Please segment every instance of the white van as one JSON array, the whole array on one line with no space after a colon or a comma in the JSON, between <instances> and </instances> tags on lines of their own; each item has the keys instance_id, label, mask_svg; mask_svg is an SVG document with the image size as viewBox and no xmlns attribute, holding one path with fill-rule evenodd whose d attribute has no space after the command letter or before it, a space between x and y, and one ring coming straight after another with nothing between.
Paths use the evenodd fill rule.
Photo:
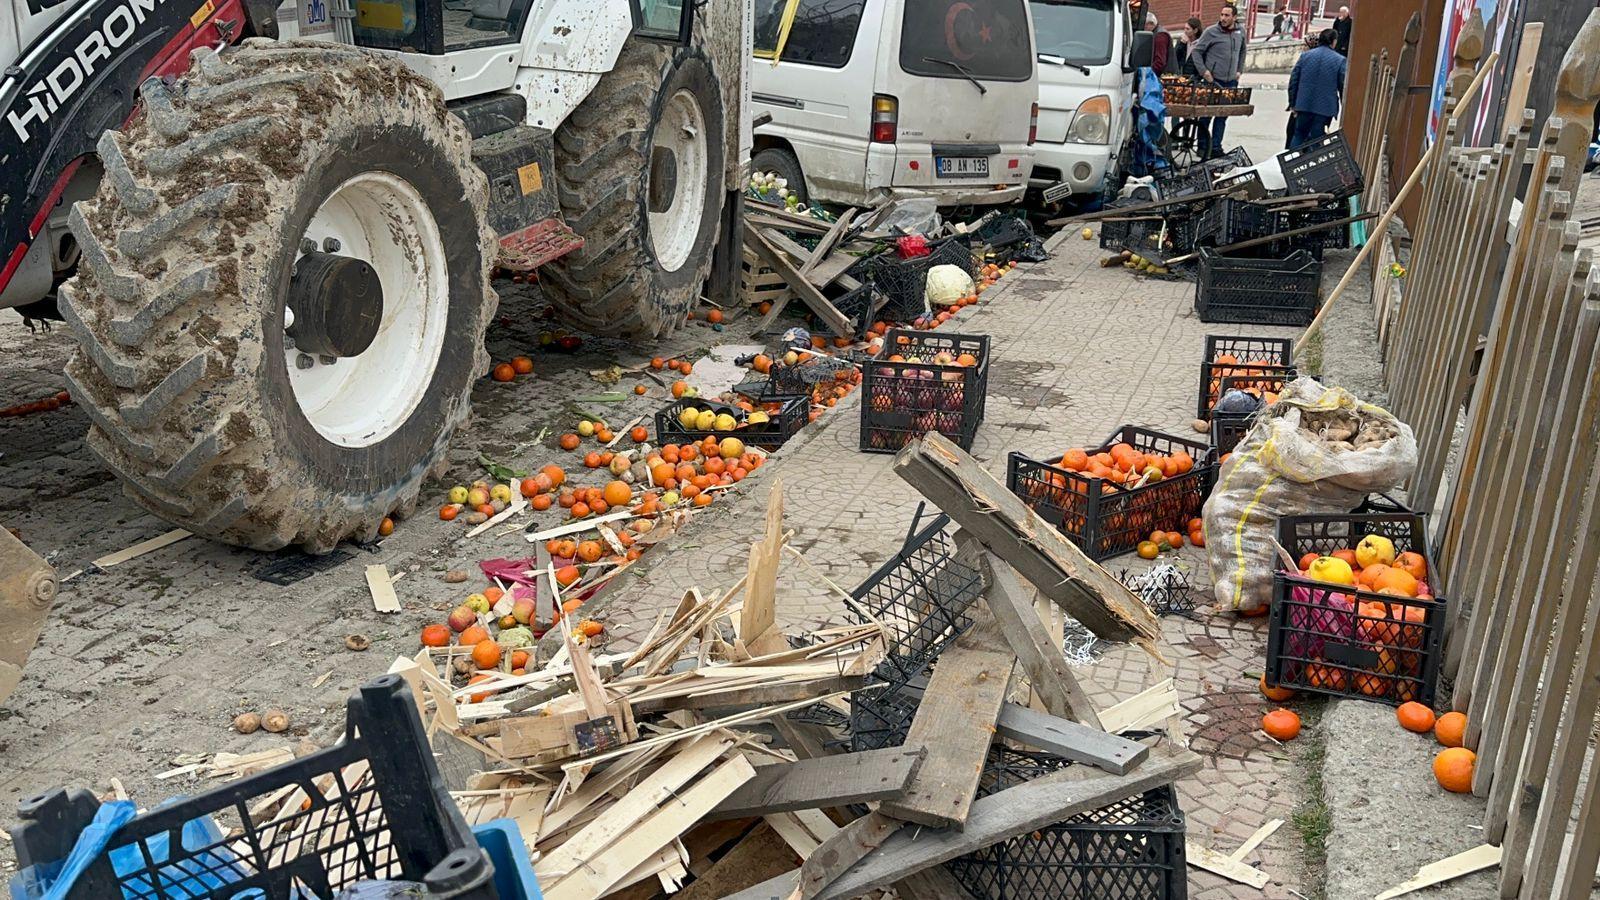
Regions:
<instances>
[{"instance_id":1,"label":"white van","mask_svg":"<svg viewBox=\"0 0 1600 900\"><path fill-rule=\"evenodd\" d=\"M1107 178L1117 176L1119 154L1132 135L1136 68L1149 65L1153 34L1131 21L1126 0L1029 0L1038 52L1040 89L1037 154L1030 185L1049 204L1077 195L1099 195Z\"/></svg>"},{"instance_id":2,"label":"white van","mask_svg":"<svg viewBox=\"0 0 1600 900\"><path fill-rule=\"evenodd\" d=\"M771 113L772 121L756 130L752 169L777 173L807 202L864 205L891 198L932 197L940 207L1011 203L1023 197L1034 158L1033 139L1038 88L1032 29L1025 0L754 0L755 32L751 82L754 111Z\"/></svg>"}]
</instances>

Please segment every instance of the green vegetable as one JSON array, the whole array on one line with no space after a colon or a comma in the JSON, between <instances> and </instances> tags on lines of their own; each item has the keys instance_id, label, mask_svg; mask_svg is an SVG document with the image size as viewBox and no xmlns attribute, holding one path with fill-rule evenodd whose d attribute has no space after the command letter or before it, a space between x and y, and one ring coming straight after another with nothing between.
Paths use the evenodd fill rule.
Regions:
<instances>
[{"instance_id":1,"label":"green vegetable","mask_svg":"<svg viewBox=\"0 0 1600 900\"><path fill-rule=\"evenodd\" d=\"M501 630L496 639L497 643L503 648L509 650L527 648L533 646L534 638L530 629L524 625Z\"/></svg>"}]
</instances>

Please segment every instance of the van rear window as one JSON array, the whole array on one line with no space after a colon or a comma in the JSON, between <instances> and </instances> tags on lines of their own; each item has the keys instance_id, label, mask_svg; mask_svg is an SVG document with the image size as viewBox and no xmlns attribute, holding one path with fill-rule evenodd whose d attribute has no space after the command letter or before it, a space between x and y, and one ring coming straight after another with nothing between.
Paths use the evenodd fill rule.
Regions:
<instances>
[{"instance_id":1,"label":"van rear window","mask_svg":"<svg viewBox=\"0 0 1600 900\"><path fill-rule=\"evenodd\" d=\"M1034 71L1034 53L1030 41L1025 0L906 0L899 55L901 68L911 74L929 77L1009 81L1026 81Z\"/></svg>"}]
</instances>

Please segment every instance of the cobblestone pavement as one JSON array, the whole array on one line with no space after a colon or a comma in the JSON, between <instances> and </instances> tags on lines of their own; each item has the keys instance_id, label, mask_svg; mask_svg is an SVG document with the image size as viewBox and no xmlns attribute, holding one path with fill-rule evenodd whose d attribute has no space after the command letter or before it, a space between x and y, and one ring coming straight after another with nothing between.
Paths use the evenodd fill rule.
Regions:
<instances>
[{"instance_id":1,"label":"cobblestone pavement","mask_svg":"<svg viewBox=\"0 0 1600 900\"><path fill-rule=\"evenodd\" d=\"M994 351L985 418L972 451L1002 481L1008 451L1056 455L1069 446L1095 446L1122 424L1143 425L1191 436L1199 368L1206 333L1292 335L1294 329L1205 325L1193 314L1193 283L1135 278L1122 269L1101 269L1099 245L1073 234L1058 238L1054 260L1007 276L1002 295L968 310L945 329L991 335ZM794 543L814 569L849 589L898 551L921 497L890 471L891 455L860 452L858 393L807 430L744 484L747 496L722 517L697 520L675 539L674 553L646 557L616 590L603 611L612 634L624 643L641 639L663 609L671 609L687 587L722 590L743 575L747 557L736 549L759 531L768 492L781 483L787 527L795 529ZM1202 771L1178 784L1192 839L1228 854L1271 818L1288 819L1306 791L1296 748L1280 746L1261 735L1258 722L1268 706L1255 687L1265 656L1265 620L1208 613L1209 579L1201 551L1191 547L1182 554L1202 607L1193 617L1164 618L1164 653L1182 698L1182 731L1207 763ZM1198 900L1230 896L1287 898L1300 888L1301 838L1285 824L1247 860L1275 876L1264 893L1191 868L1190 895ZM1083 673L1094 701L1103 708L1170 675L1140 649L1114 645ZM788 565L779 574L779 624L794 633L843 620L842 606L806 566ZM1107 562L1113 572L1144 564L1131 554Z\"/></svg>"}]
</instances>

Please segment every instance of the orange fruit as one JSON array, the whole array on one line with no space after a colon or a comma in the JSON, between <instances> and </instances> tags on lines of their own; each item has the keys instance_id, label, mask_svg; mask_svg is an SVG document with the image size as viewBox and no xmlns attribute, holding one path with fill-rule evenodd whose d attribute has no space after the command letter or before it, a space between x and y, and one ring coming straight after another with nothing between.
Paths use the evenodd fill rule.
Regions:
<instances>
[{"instance_id":1,"label":"orange fruit","mask_svg":"<svg viewBox=\"0 0 1600 900\"><path fill-rule=\"evenodd\" d=\"M1423 704L1413 701L1401 704L1396 711L1397 720L1402 727L1411 732L1422 734L1432 730L1436 720L1433 711Z\"/></svg>"},{"instance_id":2,"label":"orange fruit","mask_svg":"<svg viewBox=\"0 0 1600 900\"><path fill-rule=\"evenodd\" d=\"M609 444L613 441L615 437L614 433L607 428L602 427L596 430L595 437L598 442L604 444Z\"/></svg>"},{"instance_id":3,"label":"orange fruit","mask_svg":"<svg viewBox=\"0 0 1600 900\"><path fill-rule=\"evenodd\" d=\"M475 692L469 695L469 701L473 703L478 703L483 702L493 695L493 691L483 691L481 692ZM473 676L468 682L469 686L475 684L486 682L491 680L493 677L486 673L480 673Z\"/></svg>"},{"instance_id":4,"label":"orange fruit","mask_svg":"<svg viewBox=\"0 0 1600 900\"><path fill-rule=\"evenodd\" d=\"M572 490L561 491L558 500L559 505L565 509L569 509L576 504L576 495Z\"/></svg>"},{"instance_id":5,"label":"orange fruit","mask_svg":"<svg viewBox=\"0 0 1600 900\"><path fill-rule=\"evenodd\" d=\"M590 451L585 456L582 463L588 468L597 468L603 464L600 453L596 451Z\"/></svg>"},{"instance_id":6,"label":"orange fruit","mask_svg":"<svg viewBox=\"0 0 1600 900\"><path fill-rule=\"evenodd\" d=\"M712 324L717 324L722 322L724 317L720 309L713 308L706 313L706 320Z\"/></svg>"},{"instance_id":7,"label":"orange fruit","mask_svg":"<svg viewBox=\"0 0 1600 900\"><path fill-rule=\"evenodd\" d=\"M1203 532L1197 530L1189 532L1189 542L1196 547L1204 548L1206 544Z\"/></svg>"},{"instance_id":8,"label":"orange fruit","mask_svg":"<svg viewBox=\"0 0 1600 900\"><path fill-rule=\"evenodd\" d=\"M700 493L693 498L693 505L697 507L702 507L710 505L714 498L714 495L707 493Z\"/></svg>"},{"instance_id":9,"label":"orange fruit","mask_svg":"<svg viewBox=\"0 0 1600 900\"><path fill-rule=\"evenodd\" d=\"M764 315L771 311L772 305L769 301L764 301L757 306L757 314Z\"/></svg>"},{"instance_id":10,"label":"orange fruit","mask_svg":"<svg viewBox=\"0 0 1600 900\"><path fill-rule=\"evenodd\" d=\"M760 374L769 374L772 364L772 359L764 354L757 354L752 361L752 368Z\"/></svg>"},{"instance_id":11,"label":"orange fruit","mask_svg":"<svg viewBox=\"0 0 1600 900\"><path fill-rule=\"evenodd\" d=\"M613 480L606 485L603 492L603 499L611 506L624 506L632 500L632 491L629 485L619 480Z\"/></svg>"},{"instance_id":12,"label":"orange fruit","mask_svg":"<svg viewBox=\"0 0 1600 900\"><path fill-rule=\"evenodd\" d=\"M489 503L484 503L476 507L475 511L491 517L496 514L493 506Z\"/></svg>"},{"instance_id":13,"label":"orange fruit","mask_svg":"<svg viewBox=\"0 0 1600 900\"><path fill-rule=\"evenodd\" d=\"M1433 772L1438 783L1447 791L1458 793L1471 793L1476 756L1472 751L1459 747L1453 747L1441 751L1433 760Z\"/></svg>"},{"instance_id":14,"label":"orange fruit","mask_svg":"<svg viewBox=\"0 0 1600 900\"><path fill-rule=\"evenodd\" d=\"M444 647L450 644L451 633L449 627L443 624L430 624L423 628L420 635L421 645L427 647Z\"/></svg>"},{"instance_id":15,"label":"orange fruit","mask_svg":"<svg viewBox=\"0 0 1600 900\"><path fill-rule=\"evenodd\" d=\"M647 393L647 387L643 384L635 384L634 391L635 395L642 396Z\"/></svg>"},{"instance_id":16,"label":"orange fruit","mask_svg":"<svg viewBox=\"0 0 1600 900\"><path fill-rule=\"evenodd\" d=\"M688 388L687 383L681 380L673 383L671 387L671 393L674 399L681 399L684 395Z\"/></svg>"},{"instance_id":17,"label":"orange fruit","mask_svg":"<svg viewBox=\"0 0 1600 900\"><path fill-rule=\"evenodd\" d=\"M381 521L377 532L380 537L387 537L393 533L395 526L393 519L389 517L384 517Z\"/></svg>"},{"instance_id":18,"label":"orange fruit","mask_svg":"<svg viewBox=\"0 0 1600 900\"><path fill-rule=\"evenodd\" d=\"M480 625L472 625L461 632L459 641L462 646L473 646L480 642L489 638L487 630Z\"/></svg>"},{"instance_id":19,"label":"orange fruit","mask_svg":"<svg viewBox=\"0 0 1600 900\"><path fill-rule=\"evenodd\" d=\"M1357 584L1370 590L1376 590L1375 583L1378 578L1390 570L1389 566L1378 563L1362 568L1356 575Z\"/></svg>"},{"instance_id":20,"label":"orange fruit","mask_svg":"<svg viewBox=\"0 0 1600 900\"><path fill-rule=\"evenodd\" d=\"M579 501L574 503L571 509L571 517L577 519L581 519L589 516L592 512L590 507L587 503Z\"/></svg>"},{"instance_id":21,"label":"orange fruit","mask_svg":"<svg viewBox=\"0 0 1600 900\"><path fill-rule=\"evenodd\" d=\"M1441 745L1451 748L1457 748L1462 746L1467 719L1463 713L1457 712L1450 712L1438 717L1433 728L1434 735Z\"/></svg>"},{"instance_id":22,"label":"orange fruit","mask_svg":"<svg viewBox=\"0 0 1600 900\"><path fill-rule=\"evenodd\" d=\"M534 477L529 477L521 480L519 484L519 491L523 497L528 498L538 495L541 491Z\"/></svg>"},{"instance_id":23,"label":"orange fruit","mask_svg":"<svg viewBox=\"0 0 1600 900\"><path fill-rule=\"evenodd\" d=\"M533 369L533 363L530 358L523 356L513 357L510 364L516 374L523 375L532 373Z\"/></svg>"},{"instance_id":24,"label":"orange fruit","mask_svg":"<svg viewBox=\"0 0 1600 900\"><path fill-rule=\"evenodd\" d=\"M553 556L560 556L559 549L561 545L561 540L552 538L554 539L547 540L545 545L546 551Z\"/></svg>"},{"instance_id":25,"label":"orange fruit","mask_svg":"<svg viewBox=\"0 0 1600 900\"><path fill-rule=\"evenodd\" d=\"M597 515L603 515L610 509L610 505L602 498L596 498L588 502L592 514Z\"/></svg>"},{"instance_id":26,"label":"orange fruit","mask_svg":"<svg viewBox=\"0 0 1600 900\"><path fill-rule=\"evenodd\" d=\"M544 493L533 496L530 500L531 507L536 511L542 511L547 510L552 507L553 502L550 494Z\"/></svg>"},{"instance_id":27,"label":"orange fruit","mask_svg":"<svg viewBox=\"0 0 1600 900\"><path fill-rule=\"evenodd\" d=\"M1270 700L1277 702L1282 702L1293 698L1297 694L1293 689L1269 685L1263 672L1260 681L1260 690L1263 696Z\"/></svg>"},{"instance_id":28,"label":"orange fruit","mask_svg":"<svg viewBox=\"0 0 1600 900\"><path fill-rule=\"evenodd\" d=\"M576 557L576 543L571 540L561 540L558 544L558 550L553 555L563 558L570 559Z\"/></svg>"},{"instance_id":29,"label":"orange fruit","mask_svg":"<svg viewBox=\"0 0 1600 900\"><path fill-rule=\"evenodd\" d=\"M1072 471L1083 471L1089 466L1089 458L1083 449L1074 448L1067 451L1061 458L1061 466Z\"/></svg>"},{"instance_id":30,"label":"orange fruit","mask_svg":"<svg viewBox=\"0 0 1600 900\"><path fill-rule=\"evenodd\" d=\"M1189 519L1185 528L1188 532L1203 531L1203 520L1198 517Z\"/></svg>"},{"instance_id":31,"label":"orange fruit","mask_svg":"<svg viewBox=\"0 0 1600 900\"><path fill-rule=\"evenodd\" d=\"M486 669L492 668L498 665L502 657L502 651L497 642L487 638L473 644L472 655L473 662L481 668Z\"/></svg>"},{"instance_id":32,"label":"orange fruit","mask_svg":"<svg viewBox=\"0 0 1600 900\"><path fill-rule=\"evenodd\" d=\"M1407 597L1416 597L1418 580L1402 567L1387 567L1385 571L1373 579L1373 587L1379 591L1386 589L1397 590Z\"/></svg>"},{"instance_id":33,"label":"orange fruit","mask_svg":"<svg viewBox=\"0 0 1600 900\"><path fill-rule=\"evenodd\" d=\"M1339 549L1330 554L1331 556L1345 561L1353 569L1357 568L1357 561L1354 551L1349 549Z\"/></svg>"},{"instance_id":34,"label":"orange fruit","mask_svg":"<svg viewBox=\"0 0 1600 900\"><path fill-rule=\"evenodd\" d=\"M578 435L574 433L564 433L559 439L559 445L561 449L569 451L576 450L580 444L580 439Z\"/></svg>"},{"instance_id":35,"label":"orange fruit","mask_svg":"<svg viewBox=\"0 0 1600 900\"><path fill-rule=\"evenodd\" d=\"M1175 549L1183 547L1183 539L1179 532L1173 531L1166 532L1167 542Z\"/></svg>"},{"instance_id":36,"label":"orange fruit","mask_svg":"<svg viewBox=\"0 0 1600 900\"><path fill-rule=\"evenodd\" d=\"M1307 570L1315 560L1319 558L1321 554L1314 551L1306 553L1299 559L1298 566L1301 570Z\"/></svg>"},{"instance_id":37,"label":"orange fruit","mask_svg":"<svg viewBox=\"0 0 1600 900\"><path fill-rule=\"evenodd\" d=\"M460 505L452 504L446 504L440 508L439 517L441 520L450 521L456 519L461 509Z\"/></svg>"},{"instance_id":38,"label":"orange fruit","mask_svg":"<svg viewBox=\"0 0 1600 900\"><path fill-rule=\"evenodd\" d=\"M513 380L516 374L514 369L509 363L500 363L493 367L491 374L493 380L499 382L509 382Z\"/></svg>"},{"instance_id":39,"label":"orange fruit","mask_svg":"<svg viewBox=\"0 0 1600 900\"><path fill-rule=\"evenodd\" d=\"M575 566L569 565L557 569L555 573L556 580L558 585L563 588L568 587L575 583L579 578L581 574L579 569Z\"/></svg>"},{"instance_id":40,"label":"orange fruit","mask_svg":"<svg viewBox=\"0 0 1600 900\"><path fill-rule=\"evenodd\" d=\"M504 596L504 590L498 586L489 586L482 593L490 604L494 604Z\"/></svg>"},{"instance_id":41,"label":"orange fruit","mask_svg":"<svg viewBox=\"0 0 1600 900\"><path fill-rule=\"evenodd\" d=\"M1427 567L1425 559L1418 553L1408 551L1399 554L1396 558L1394 566L1405 571L1418 581L1426 580L1427 574Z\"/></svg>"},{"instance_id":42,"label":"orange fruit","mask_svg":"<svg viewBox=\"0 0 1600 900\"><path fill-rule=\"evenodd\" d=\"M636 443L643 443L647 441L649 437L649 433L648 429L641 425L633 428L630 433L630 438Z\"/></svg>"},{"instance_id":43,"label":"orange fruit","mask_svg":"<svg viewBox=\"0 0 1600 900\"><path fill-rule=\"evenodd\" d=\"M1156 559L1159 555L1160 549L1157 543L1150 541L1143 541L1138 544L1137 549L1137 554L1142 558L1148 560Z\"/></svg>"},{"instance_id":44,"label":"orange fruit","mask_svg":"<svg viewBox=\"0 0 1600 900\"><path fill-rule=\"evenodd\" d=\"M653 357L649 364L651 369L659 371L665 367L665 360L660 357Z\"/></svg>"},{"instance_id":45,"label":"orange fruit","mask_svg":"<svg viewBox=\"0 0 1600 900\"><path fill-rule=\"evenodd\" d=\"M565 481L565 477L564 469L557 465L551 464L546 466L541 470L541 474L546 475L551 481L552 488L561 486Z\"/></svg>"},{"instance_id":46,"label":"orange fruit","mask_svg":"<svg viewBox=\"0 0 1600 900\"><path fill-rule=\"evenodd\" d=\"M1269 736L1279 741L1291 741L1299 734L1301 726L1299 717L1291 711L1279 708L1271 711L1264 715L1262 719L1262 730Z\"/></svg>"},{"instance_id":47,"label":"orange fruit","mask_svg":"<svg viewBox=\"0 0 1600 900\"><path fill-rule=\"evenodd\" d=\"M586 619L579 622L577 629L580 633L586 637L593 637L602 633L604 629L602 623L591 619Z\"/></svg>"},{"instance_id":48,"label":"orange fruit","mask_svg":"<svg viewBox=\"0 0 1600 900\"><path fill-rule=\"evenodd\" d=\"M601 545L598 541L588 540L578 544L577 551L577 558L583 562L588 563L592 563L598 561L603 554L603 550Z\"/></svg>"},{"instance_id":49,"label":"orange fruit","mask_svg":"<svg viewBox=\"0 0 1600 900\"><path fill-rule=\"evenodd\" d=\"M660 462L650 467L650 476L654 485L661 486L669 479L674 477L676 471L671 464L666 462Z\"/></svg>"}]
</instances>

